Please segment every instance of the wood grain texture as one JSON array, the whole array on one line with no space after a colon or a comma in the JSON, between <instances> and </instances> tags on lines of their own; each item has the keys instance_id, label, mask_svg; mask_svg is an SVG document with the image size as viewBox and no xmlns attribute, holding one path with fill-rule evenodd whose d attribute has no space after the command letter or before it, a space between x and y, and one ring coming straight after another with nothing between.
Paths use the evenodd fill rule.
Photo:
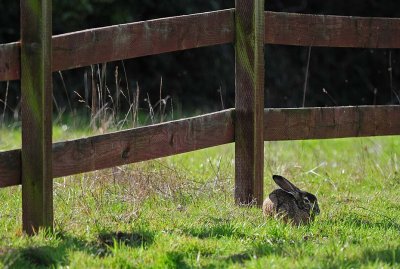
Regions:
<instances>
[{"instance_id":1,"label":"wood grain texture","mask_svg":"<svg viewBox=\"0 0 400 269\"><path fill-rule=\"evenodd\" d=\"M20 42L12 42L14 43L0 44L0 81L4 81L15 80L20 79Z\"/></svg>"},{"instance_id":2,"label":"wood grain texture","mask_svg":"<svg viewBox=\"0 0 400 269\"><path fill-rule=\"evenodd\" d=\"M200 116L184 119L112 133L56 143L53 144L53 177L61 177L131 163L149 160L234 142L233 108ZM21 150L0 152L0 187L14 186L21 184L20 174L21 168Z\"/></svg>"},{"instance_id":3,"label":"wood grain texture","mask_svg":"<svg viewBox=\"0 0 400 269\"><path fill-rule=\"evenodd\" d=\"M0 188L12 186L21 185L21 149L17 149L8 151L0 152Z\"/></svg>"},{"instance_id":4,"label":"wood grain texture","mask_svg":"<svg viewBox=\"0 0 400 269\"><path fill-rule=\"evenodd\" d=\"M70 69L94 64L169 52L228 43L232 42L234 37L234 9L225 10L188 15L158 19L92 29L53 36L53 71ZM19 79L19 57L18 53L20 44L16 43L0 45L0 80L14 80Z\"/></svg>"},{"instance_id":5,"label":"wood grain texture","mask_svg":"<svg viewBox=\"0 0 400 269\"><path fill-rule=\"evenodd\" d=\"M322 15L298 14L293 13L265 12L265 23L268 27L265 28L265 43L272 44L278 44L302 46L346 47L365 48L400 48L400 19L396 18L381 18Z\"/></svg>"},{"instance_id":6,"label":"wood grain texture","mask_svg":"<svg viewBox=\"0 0 400 269\"><path fill-rule=\"evenodd\" d=\"M200 149L233 142L234 138L234 133L232 115L232 110L225 110L223 111L196 117L122 131L103 135L95 136L84 139L80 139L55 144L53 150L54 176L57 177L95 170L163 157Z\"/></svg>"},{"instance_id":7,"label":"wood grain texture","mask_svg":"<svg viewBox=\"0 0 400 269\"><path fill-rule=\"evenodd\" d=\"M23 230L29 234L36 233L40 227L53 228L53 198L52 165L52 82L51 61L52 15L51 1L41 0L21 0L21 87L22 109L22 145L21 160L22 194L22 214Z\"/></svg>"},{"instance_id":8,"label":"wood grain texture","mask_svg":"<svg viewBox=\"0 0 400 269\"><path fill-rule=\"evenodd\" d=\"M376 136L391 135L400 135L400 106L351 106L347 107L337 107L286 109L264 109L264 141L289 140L316 139L351 137Z\"/></svg>"},{"instance_id":9,"label":"wood grain texture","mask_svg":"<svg viewBox=\"0 0 400 269\"><path fill-rule=\"evenodd\" d=\"M235 16L235 126L235 200L236 204L248 204L253 203L261 206L263 200L263 176L264 152L263 129L264 89L264 0L236 0L235 5L236 9Z\"/></svg>"},{"instance_id":10,"label":"wood grain texture","mask_svg":"<svg viewBox=\"0 0 400 269\"><path fill-rule=\"evenodd\" d=\"M115 133L63 142L53 144L53 174L57 177L75 174L132 162L138 162L212 146L234 142L233 116L234 110L226 110L224 111L188 119L179 120L174 122L138 128ZM373 136L400 135L400 106L367 106L353 107L343 107L266 109L264 111L264 141L318 139ZM0 153L0 187L20 185L21 157L21 150L13 150ZM191 141L189 135L184 133L189 131L195 134L197 141L207 141L207 142L184 142ZM210 127L203 129L199 127L202 121L207 122ZM150 140L151 136L157 138L154 145ZM115 159L107 157L109 152ZM95 157L98 151L103 155ZM170 145L171 137L174 143ZM126 151L128 145L133 145ZM177 131L178 136L172 134ZM130 157L121 159L121 156ZM211 128L211 133L207 130Z\"/></svg>"},{"instance_id":11,"label":"wood grain texture","mask_svg":"<svg viewBox=\"0 0 400 269\"><path fill-rule=\"evenodd\" d=\"M53 71L64 70L85 66L92 64L118 60L206 46L229 43L234 40L234 9L233 9L159 19L92 29L53 36ZM378 18L343 16L302 14L275 12L266 11L265 16L265 24L269 27L265 27L264 42L270 44L306 46L351 47L358 48L400 48L400 18ZM20 42L0 44L0 81L20 79L19 57Z\"/></svg>"}]
</instances>

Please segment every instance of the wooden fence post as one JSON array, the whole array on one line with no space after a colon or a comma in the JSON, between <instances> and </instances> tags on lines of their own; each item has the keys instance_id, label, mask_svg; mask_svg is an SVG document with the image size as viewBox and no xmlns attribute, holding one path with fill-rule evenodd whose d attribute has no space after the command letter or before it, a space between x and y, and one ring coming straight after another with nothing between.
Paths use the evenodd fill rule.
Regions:
<instances>
[{"instance_id":1,"label":"wooden fence post","mask_svg":"<svg viewBox=\"0 0 400 269\"><path fill-rule=\"evenodd\" d=\"M264 152L263 129L264 89L264 0L236 0L235 3L235 114L235 202L238 204L245 204L254 203L261 206L263 198L263 170Z\"/></svg>"},{"instance_id":2,"label":"wooden fence post","mask_svg":"<svg viewBox=\"0 0 400 269\"><path fill-rule=\"evenodd\" d=\"M20 0L21 18L21 85L22 107L22 151L21 155L22 167L22 212L23 230L29 234L37 233L39 226L52 229L53 223L52 162L52 77L51 69L52 57L51 37L52 33L52 0Z\"/></svg>"}]
</instances>

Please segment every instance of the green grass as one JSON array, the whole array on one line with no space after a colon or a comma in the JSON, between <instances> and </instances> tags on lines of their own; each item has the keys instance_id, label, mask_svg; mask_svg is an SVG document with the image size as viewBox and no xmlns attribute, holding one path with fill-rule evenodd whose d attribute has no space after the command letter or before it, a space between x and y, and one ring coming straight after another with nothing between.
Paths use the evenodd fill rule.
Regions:
<instances>
[{"instance_id":1,"label":"green grass","mask_svg":"<svg viewBox=\"0 0 400 269\"><path fill-rule=\"evenodd\" d=\"M400 177L399 173L400 137L371 138L309 141L275 142L265 144L265 194L276 188L270 177L275 173L285 175L300 187L317 195L322 213L311 225L294 227L274 219L264 219L260 208L238 207L233 204L234 158L233 144L148 162L124 166L91 173L56 179L54 183L55 230L53 234L41 230L37 236L29 237L21 234L21 187L0 189L0 264L5 268L44 268L48 267L91 268L270 268L400 268ZM6 132L3 128L0 132L0 150L19 147L18 130ZM66 131L57 127L54 135L56 140L78 137L86 134Z\"/></svg>"}]
</instances>

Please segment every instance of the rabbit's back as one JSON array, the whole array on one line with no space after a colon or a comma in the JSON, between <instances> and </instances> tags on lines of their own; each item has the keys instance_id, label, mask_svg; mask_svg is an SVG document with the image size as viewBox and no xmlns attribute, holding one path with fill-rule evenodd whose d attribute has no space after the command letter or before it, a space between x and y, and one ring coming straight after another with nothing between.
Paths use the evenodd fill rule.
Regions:
<instances>
[{"instance_id":1,"label":"rabbit's back","mask_svg":"<svg viewBox=\"0 0 400 269\"><path fill-rule=\"evenodd\" d=\"M269 195L265 200L263 204L263 212L265 216L274 216L278 214L283 216L283 214L288 215L289 218L294 217L294 212L297 207L297 206L291 195L281 189L277 189L272 192Z\"/></svg>"},{"instance_id":2,"label":"rabbit's back","mask_svg":"<svg viewBox=\"0 0 400 269\"><path fill-rule=\"evenodd\" d=\"M263 202L263 212L264 216L269 217L277 217L281 218L286 222L291 221L297 225L301 223L307 223L309 219L309 214L300 210L294 199L294 197L290 194L281 189L277 189L272 192L269 195Z\"/></svg>"}]
</instances>

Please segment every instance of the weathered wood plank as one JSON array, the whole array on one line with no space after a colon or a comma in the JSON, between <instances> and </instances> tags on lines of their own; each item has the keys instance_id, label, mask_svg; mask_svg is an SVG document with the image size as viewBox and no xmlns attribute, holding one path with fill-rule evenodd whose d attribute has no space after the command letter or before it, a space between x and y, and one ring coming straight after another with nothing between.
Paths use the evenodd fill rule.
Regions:
<instances>
[{"instance_id":1,"label":"weathered wood plank","mask_svg":"<svg viewBox=\"0 0 400 269\"><path fill-rule=\"evenodd\" d=\"M0 152L0 188L11 186L21 185L21 149L12 150L8 151Z\"/></svg>"},{"instance_id":2,"label":"weathered wood plank","mask_svg":"<svg viewBox=\"0 0 400 269\"><path fill-rule=\"evenodd\" d=\"M118 60L212 45L229 43L234 40L234 9L218 11L159 19L92 29L59 35L53 37L54 54L53 71L70 69L98 63ZM400 48L400 18L379 18L285 13L266 11L265 16L265 31L264 42L270 44L277 44L303 46L317 46L367 48ZM16 80L20 78L19 58L20 42L0 44L0 81L11 80Z\"/></svg>"},{"instance_id":3,"label":"weathered wood plank","mask_svg":"<svg viewBox=\"0 0 400 269\"><path fill-rule=\"evenodd\" d=\"M54 43L54 70L74 68L92 64L157 54L219 44L229 43L233 38L233 10L219 11L173 17L120 25L89 30L68 34L58 36Z\"/></svg>"},{"instance_id":4,"label":"weathered wood plank","mask_svg":"<svg viewBox=\"0 0 400 269\"><path fill-rule=\"evenodd\" d=\"M55 144L53 149L54 175L56 177L85 172L131 163L143 161L172 155L233 142L234 133L232 115L232 110L225 110L223 111L196 117L143 127L82 139Z\"/></svg>"},{"instance_id":5,"label":"weathered wood plank","mask_svg":"<svg viewBox=\"0 0 400 269\"><path fill-rule=\"evenodd\" d=\"M22 193L22 212L23 230L29 234L36 233L41 226L52 229L53 221L52 152L52 84L51 61L52 15L51 1L41 0L21 0L21 81L22 113L22 148L21 161Z\"/></svg>"},{"instance_id":6,"label":"weathered wood plank","mask_svg":"<svg viewBox=\"0 0 400 269\"><path fill-rule=\"evenodd\" d=\"M360 106L358 107L351 106L346 107L283 109L264 109L264 141L289 140L316 139L334 138L355 137L373 136L394 135L400 135L400 106Z\"/></svg>"},{"instance_id":7,"label":"weathered wood plank","mask_svg":"<svg viewBox=\"0 0 400 269\"><path fill-rule=\"evenodd\" d=\"M123 164L130 162L138 162L203 148L234 142L234 129L231 115L235 110L227 110L220 112L197 117L193 119L186 119L104 135L62 142L53 144L53 175L57 177L70 175ZM281 109L264 109L264 141L290 140L319 139L353 137L396 135L400 134L400 106L362 106L358 107L341 107ZM20 174L21 168L21 150L0 152L0 187L12 186L21 184ZM184 133L190 131L195 134L197 141L209 141L200 143L189 142L190 136ZM129 161L121 158L128 144L134 146L130 146ZM214 126L200 129L200 122L209 122L204 126ZM150 140L152 133L156 133L155 145ZM171 147L169 143L172 135L175 145ZM169 129L177 132L178 136L172 133L168 134ZM103 156L95 157L95 152L100 152ZM108 158L107 150L112 152ZM90 159L85 160L86 156Z\"/></svg>"},{"instance_id":8,"label":"weathered wood plank","mask_svg":"<svg viewBox=\"0 0 400 269\"><path fill-rule=\"evenodd\" d=\"M55 143L53 145L53 177L61 177L115 166L158 158L234 142L233 109L227 109L219 112L148 126L131 129L108 134ZM21 164L20 160L21 150L13 150L11 151L0 152L0 187L12 186L21 184L20 173Z\"/></svg>"},{"instance_id":9,"label":"weathered wood plank","mask_svg":"<svg viewBox=\"0 0 400 269\"><path fill-rule=\"evenodd\" d=\"M234 30L233 24L234 12L233 8L219 11L209 12L130 23L86 30L53 36L53 71L63 70L86 66L93 64L119 60L163 53L220 44L233 42ZM19 79L19 58L18 54L20 43L0 45L0 80L14 80Z\"/></svg>"},{"instance_id":10,"label":"weathered wood plank","mask_svg":"<svg viewBox=\"0 0 400 269\"><path fill-rule=\"evenodd\" d=\"M302 46L346 47L369 48L400 48L400 19L396 18L361 17L301 14L274 12L265 12L265 23L269 26L265 28L265 43L272 44L280 44Z\"/></svg>"},{"instance_id":11,"label":"weathered wood plank","mask_svg":"<svg viewBox=\"0 0 400 269\"><path fill-rule=\"evenodd\" d=\"M254 203L261 206L263 200L263 176L264 152L263 129L264 89L264 0L235 0L236 11L235 16L235 31L236 35L235 40L235 202L238 204L245 204Z\"/></svg>"},{"instance_id":12,"label":"weathered wood plank","mask_svg":"<svg viewBox=\"0 0 400 269\"><path fill-rule=\"evenodd\" d=\"M4 81L15 80L20 79L20 42L12 42L14 43L0 44L0 81Z\"/></svg>"}]
</instances>

